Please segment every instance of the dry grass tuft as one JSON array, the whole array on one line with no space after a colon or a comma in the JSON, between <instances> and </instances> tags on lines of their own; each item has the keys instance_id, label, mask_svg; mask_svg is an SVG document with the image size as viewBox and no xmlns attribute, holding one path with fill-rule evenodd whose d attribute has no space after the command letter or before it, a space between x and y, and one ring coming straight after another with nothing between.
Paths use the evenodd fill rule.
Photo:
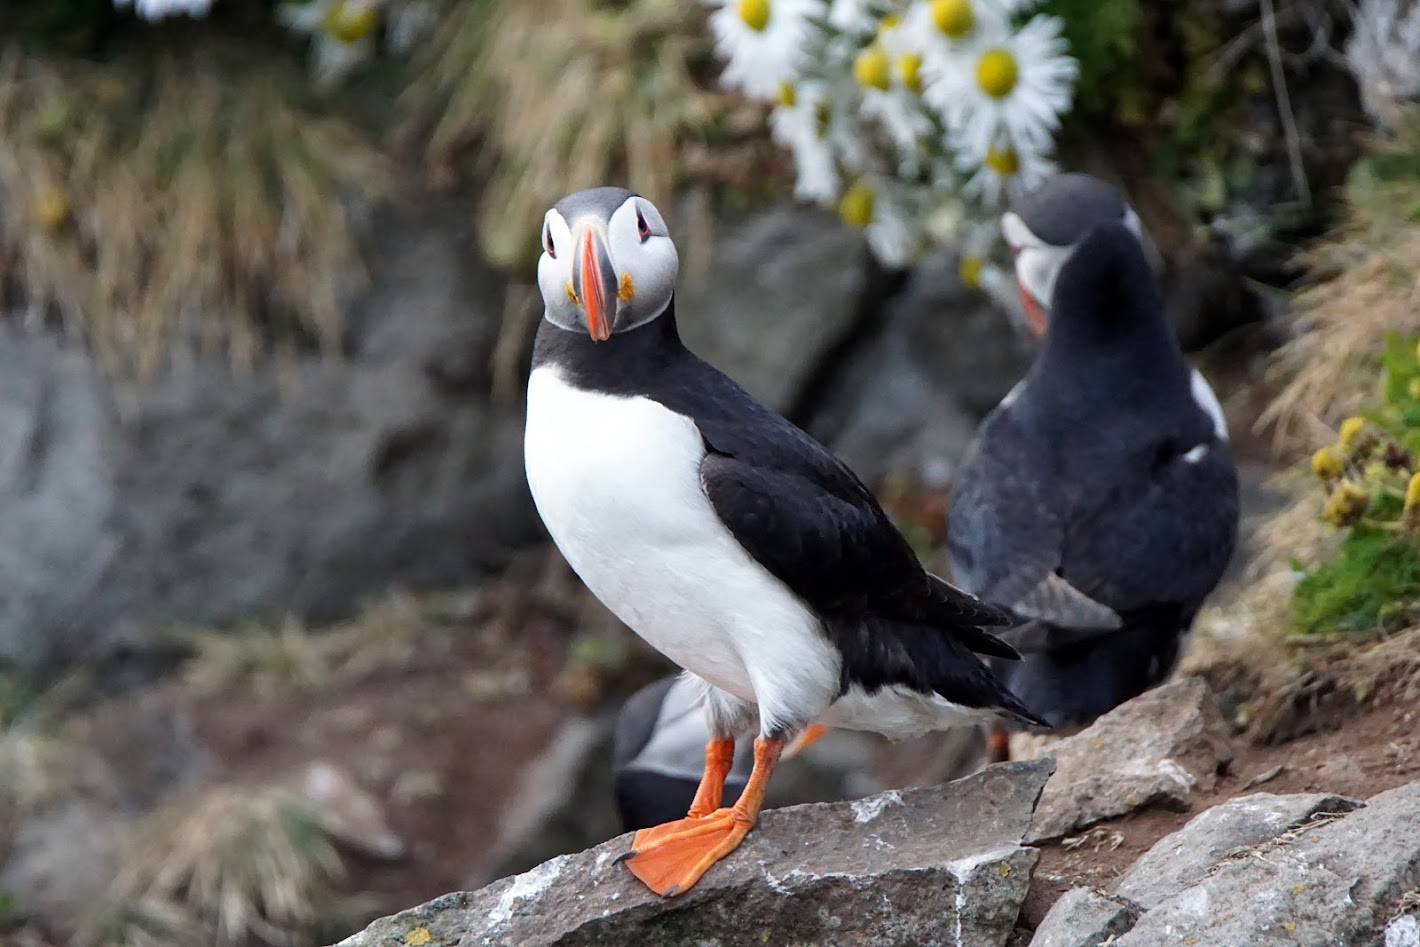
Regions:
<instances>
[{"instance_id":1,"label":"dry grass tuft","mask_svg":"<svg viewBox=\"0 0 1420 947\"><path fill-rule=\"evenodd\" d=\"M516 0L486 0L449 6L442 28L404 97L407 110L432 117L426 156L436 181L460 177L455 170L470 150L483 196L477 214L480 244L488 258L503 266L525 261L535 245L543 211L566 192L622 180L660 205L669 217L685 135L710 123L725 95L699 86L687 66L707 47L700 5L669 0L633 0L615 5L589 0L551 0L539 4Z\"/></svg>"},{"instance_id":2,"label":"dry grass tuft","mask_svg":"<svg viewBox=\"0 0 1420 947\"><path fill-rule=\"evenodd\" d=\"M1300 333L1276 353L1266 381L1281 386L1278 395L1258 419L1258 429L1275 421L1277 446L1311 446L1318 438L1329 439L1340 420L1354 413L1373 395L1381 348L1388 332L1420 333L1420 202L1420 172L1389 176L1364 163L1354 171L1348 189L1351 218L1340 234L1310 251L1302 258L1317 280L1293 300ZM1420 137L1409 156L1398 160L1420 162ZM1376 160L1389 156L1384 150Z\"/></svg>"},{"instance_id":3,"label":"dry grass tuft","mask_svg":"<svg viewBox=\"0 0 1420 947\"><path fill-rule=\"evenodd\" d=\"M278 693L316 692L341 683L358 681L383 668L405 666L434 639L448 632L438 621L430 621L429 604L399 593L379 600L353 618L326 630L314 630L292 615L274 624L254 623L233 629L179 628L168 634L173 643L193 653L182 671L185 683L196 693L209 695L245 688L267 696Z\"/></svg>"},{"instance_id":4,"label":"dry grass tuft","mask_svg":"<svg viewBox=\"0 0 1420 947\"><path fill-rule=\"evenodd\" d=\"M340 344L345 300L365 278L356 238L358 213L386 195L390 177L384 159L353 126L298 106L302 76L279 62L250 62L250 51L224 66L212 49L181 54L154 51L109 65L43 58L12 47L0 52L0 269L6 294L24 301L34 318L56 312L70 331L85 339L108 369L120 375L152 376L169 354L190 350L223 355L245 365L270 348L312 342L331 352Z\"/></svg>"},{"instance_id":5,"label":"dry grass tuft","mask_svg":"<svg viewBox=\"0 0 1420 947\"><path fill-rule=\"evenodd\" d=\"M239 945L254 937L272 945L310 943L313 930L336 902L334 884L344 871L338 854L307 803L286 789L225 786L164 806L135 826L104 906L88 924L80 939L84 944L165 947L178 943Z\"/></svg>"}]
</instances>

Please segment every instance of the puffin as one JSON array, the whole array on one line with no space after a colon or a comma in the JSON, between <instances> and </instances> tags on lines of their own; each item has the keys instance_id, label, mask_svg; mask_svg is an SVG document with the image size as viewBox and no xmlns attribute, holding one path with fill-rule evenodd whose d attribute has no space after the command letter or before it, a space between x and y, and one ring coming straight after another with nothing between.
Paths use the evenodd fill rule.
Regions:
<instances>
[{"instance_id":1,"label":"puffin","mask_svg":"<svg viewBox=\"0 0 1420 947\"><path fill-rule=\"evenodd\" d=\"M1023 380L985 417L959 466L948 513L948 561L952 579L964 589L1007 608L1016 624L1001 636L1024 655L1020 661L991 664L1014 694L1059 730L1077 728L1161 682L1172 672L1200 606L1221 580L1235 547L1238 528L1238 478L1221 406L1204 377L1187 363L1168 320L1137 217L1114 187L1088 175L1066 174L1054 178L1002 216L1002 231L1015 256L1015 272L1040 350ZM998 725L989 736L990 759L1009 759L1008 731Z\"/></svg>"},{"instance_id":2,"label":"puffin","mask_svg":"<svg viewBox=\"0 0 1420 947\"><path fill-rule=\"evenodd\" d=\"M1007 613L929 573L859 478L828 450L684 346L677 329L674 303L679 255L662 216L651 202L628 189L603 187L571 193L545 214L537 276L545 311L535 337L526 401L525 469L533 500L549 535L586 587L629 628L690 675L708 728L700 780L685 817L638 831L620 861L651 890L666 898L688 891L713 864L734 850L756 822L772 772L787 744L813 725L873 731L898 739L933 730L997 720L1040 727L1044 722L1006 688L983 658L1012 659L1018 654L988 629L1008 623ZM753 735L750 773L732 806L723 803L737 739Z\"/></svg>"}]
</instances>

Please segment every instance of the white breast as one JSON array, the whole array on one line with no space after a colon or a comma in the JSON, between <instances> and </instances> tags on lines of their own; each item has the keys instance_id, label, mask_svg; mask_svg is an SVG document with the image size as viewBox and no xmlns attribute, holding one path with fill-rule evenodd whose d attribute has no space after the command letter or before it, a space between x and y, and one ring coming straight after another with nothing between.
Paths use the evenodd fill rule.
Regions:
<instances>
[{"instance_id":1,"label":"white breast","mask_svg":"<svg viewBox=\"0 0 1420 947\"><path fill-rule=\"evenodd\" d=\"M701 485L699 467L705 451L694 422L648 398L613 396L579 389L567 383L555 366L536 367L529 381L525 453L527 476L540 515L565 558L592 592L618 617L671 660L735 696L758 703L764 723L806 723L827 708L837 688L839 656L824 637L811 610L745 552L716 515Z\"/></svg>"}]
</instances>

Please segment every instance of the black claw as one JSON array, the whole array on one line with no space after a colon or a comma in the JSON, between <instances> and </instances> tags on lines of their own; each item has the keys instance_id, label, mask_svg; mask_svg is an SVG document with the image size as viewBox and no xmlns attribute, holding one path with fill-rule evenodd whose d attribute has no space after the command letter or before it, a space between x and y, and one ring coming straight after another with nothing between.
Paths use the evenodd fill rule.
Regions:
<instances>
[{"instance_id":1,"label":"black claw","mask_svg":"<svg viewBox=\"0 0 1420 947\"><path fill-rule=\"evenodd\" d=\"M625 852L613 859L613 864L618 864L634 857L638 854L637 850L633 849Z\"/></svg>"},{"instance_id":2,"label":"black claw","mask_svg":"<svg viewBox=\"0 0 1420 947\"><path fill-rule=\"evenodd\" d=\"M672 897L677 895L680 893L681 889L679 885L674 885L661 894L664 897Z\"/></svg>"}]
</instances>

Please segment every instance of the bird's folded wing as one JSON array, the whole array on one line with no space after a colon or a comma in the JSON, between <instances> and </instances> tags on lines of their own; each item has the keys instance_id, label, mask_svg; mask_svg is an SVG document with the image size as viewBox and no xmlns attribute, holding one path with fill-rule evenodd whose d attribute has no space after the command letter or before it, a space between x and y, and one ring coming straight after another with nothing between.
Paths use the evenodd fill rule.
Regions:
<instances>
[{"instance_id":1,"label":"bird's folded wing","mask_svg":"<svg viewBox=\"0 0 1420 947\"><path fill-rule=\"evenodd\" d=\"M1025 594L1016 600L1007 603L1013 612L1022 618L1042 620L1054 625L1077 629L1100 630L1106 631L1118 629L1122 623L1119 615L1112 609L1094 600L1073 586L1058 574L1051 572Z\"/></svg>"},{"instance_id":2,"label":"bird's folded wing","mask_svg":"<svg viewBox=\"0 0 1420 947\"><path fill-rule=\"evenodd\" d=\"M949 513L948 553L954 582L975 595L1009 607L1029 595L1059 567L1063 533L1056 514L1057 505L1039 496L1039 483L1021 472L1030 462L1029 447L1013 416L998 409L983 426L982 433L964 457L954 486Z\"/></svg>"},{"instance_id":3,"label":"bird's folded wing","mask_svg":"<svg viewBox=\"0 0 1420 947\"><path fill-rule=\"evenodd\" d=\"M917 565L912 551L870 497L860 501L829 491L805 474L762 466L711 451L701 463L701 482L718 516L749 554L803 599L818 608L831 607L889 592Z\"/></svg>"}]
</instances>

